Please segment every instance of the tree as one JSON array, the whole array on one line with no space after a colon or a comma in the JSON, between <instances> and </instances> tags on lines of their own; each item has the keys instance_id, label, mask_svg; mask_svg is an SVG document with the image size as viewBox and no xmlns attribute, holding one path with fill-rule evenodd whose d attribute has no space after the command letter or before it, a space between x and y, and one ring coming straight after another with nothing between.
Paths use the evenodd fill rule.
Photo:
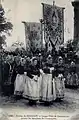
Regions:
<instances>
[{"instance_id":1,"label":"tree","mask_svg":"<svg viewBox=\"0 0 79 120\"><path fill-rule=\"evenodd\" d=\"M3 68L2 61L2 49L4 44L6 44L5 39L6 41L6 34L9 35L10 35L10 30L12 30L13 26L10 21L9 23L4 15L5 13L5 12L1 4L0 5L0 93L3 89L2 90L3 82L3 75L4 77L3 73L3 69L1 68Z\"/></svg>"},{"instance_id":2,"label":"tree","mask_svg":"<svg viewBox=\"0 0 79 120\"><path fill-rule=\"evenodd\" d=\"M7 18L5 18L5 15L4 16L5 12L1 4L0 4L0 48L2 48L3 44L6 44L5 39L6 39L6 34L8 35L10 35L10 30L12 30L13 26L12 23L7 21ZM5 34L5 33L7 33Z\"/></svg>"}]
</instances>

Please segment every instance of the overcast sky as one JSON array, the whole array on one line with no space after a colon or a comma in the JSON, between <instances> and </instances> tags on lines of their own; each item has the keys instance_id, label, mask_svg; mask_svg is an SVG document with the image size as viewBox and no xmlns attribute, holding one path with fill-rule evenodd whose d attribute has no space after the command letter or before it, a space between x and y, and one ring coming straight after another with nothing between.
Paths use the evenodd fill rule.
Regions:
<instances>
[{"instance_id":1,"label":"overcast sky","mask_svg":"<svg viewBox=\"0 0 79 120\"><path fill-rule=\"evenodd\" d=\"M24 21L29 22L39 22L39 19L42 18L42 7L41 3L53 4L53 0L3 0L2 4L5 9L7 18L11 21L13 25L13 29L12 36L7 38L7 43L9 46L14 42L18 40L21 40L19 41L25 42L25 36L24 25L20 22ZM69 39L73 38L73 18L74 14L73 7L72 8L71 0L55 0L55 4L62 7L65 7L64 17L65 23L65 34L64 36L66 42Z\"/></svg>"}]
</instances>

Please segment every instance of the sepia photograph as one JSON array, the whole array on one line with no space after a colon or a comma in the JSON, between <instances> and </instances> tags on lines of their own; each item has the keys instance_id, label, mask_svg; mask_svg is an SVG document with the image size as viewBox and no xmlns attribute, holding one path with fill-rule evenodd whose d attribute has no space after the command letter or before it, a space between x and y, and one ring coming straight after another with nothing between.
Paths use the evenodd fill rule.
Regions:
<instances>
[{"instance_id":1,"label":"sepia photograph","mask_svg":"<svg viewBox=\"0 0 79 120\"><path fill-rule=\"evenodd\" d=\"M79 0L21 0L0 0L0 120L75 120L79 119Z\"/></svg>"}]
</instances>

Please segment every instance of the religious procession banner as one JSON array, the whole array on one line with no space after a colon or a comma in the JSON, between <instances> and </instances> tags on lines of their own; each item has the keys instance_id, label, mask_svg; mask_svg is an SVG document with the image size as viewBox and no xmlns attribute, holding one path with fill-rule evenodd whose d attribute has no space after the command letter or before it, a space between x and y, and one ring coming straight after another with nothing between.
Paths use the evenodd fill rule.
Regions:
<instances>
[{"instance_id":1,"label":"religious procession banner","mask_svg":"<svg viewBox=\"0 0 79 120\"><path fill-rule=\"evenodd\" d=\"M49 36L52 42L58 50L59 45L63 44L64 40L64 8L59 7L54 5L50 5L42 3L43 7L43 14L44 26L44 30L45 42L48 42L49 40Z\"/></svg>"},{"instance_id":2,"label":"religious procession banner","mask_svg":"<svg viewBox=\"0 0 79 120\"><path fill-rule=\"evenodd\" d=\"M41 41L42 43L41 38L41 24L40 23L32 22L25 22L25 29L26 43L26 47L27 51L28 49L32 51L36 51L37 49L40 50L42 45Z\"/></svg>"}]
</instances>

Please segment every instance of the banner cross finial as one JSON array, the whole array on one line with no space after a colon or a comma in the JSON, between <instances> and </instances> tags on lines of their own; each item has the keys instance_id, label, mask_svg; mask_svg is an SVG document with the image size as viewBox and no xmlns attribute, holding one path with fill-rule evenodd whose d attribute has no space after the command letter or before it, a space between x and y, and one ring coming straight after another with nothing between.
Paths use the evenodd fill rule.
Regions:
<instances>
[{"instance_id":1,"label":"banner cross finial","mask_svg":"<svg viewBox=\"0 0 79 120\"><path fill-rule=\"evenodd\" d=\"M55 4L55 0L53 0L53 7Z\"/></svg>"}]
</instances>

